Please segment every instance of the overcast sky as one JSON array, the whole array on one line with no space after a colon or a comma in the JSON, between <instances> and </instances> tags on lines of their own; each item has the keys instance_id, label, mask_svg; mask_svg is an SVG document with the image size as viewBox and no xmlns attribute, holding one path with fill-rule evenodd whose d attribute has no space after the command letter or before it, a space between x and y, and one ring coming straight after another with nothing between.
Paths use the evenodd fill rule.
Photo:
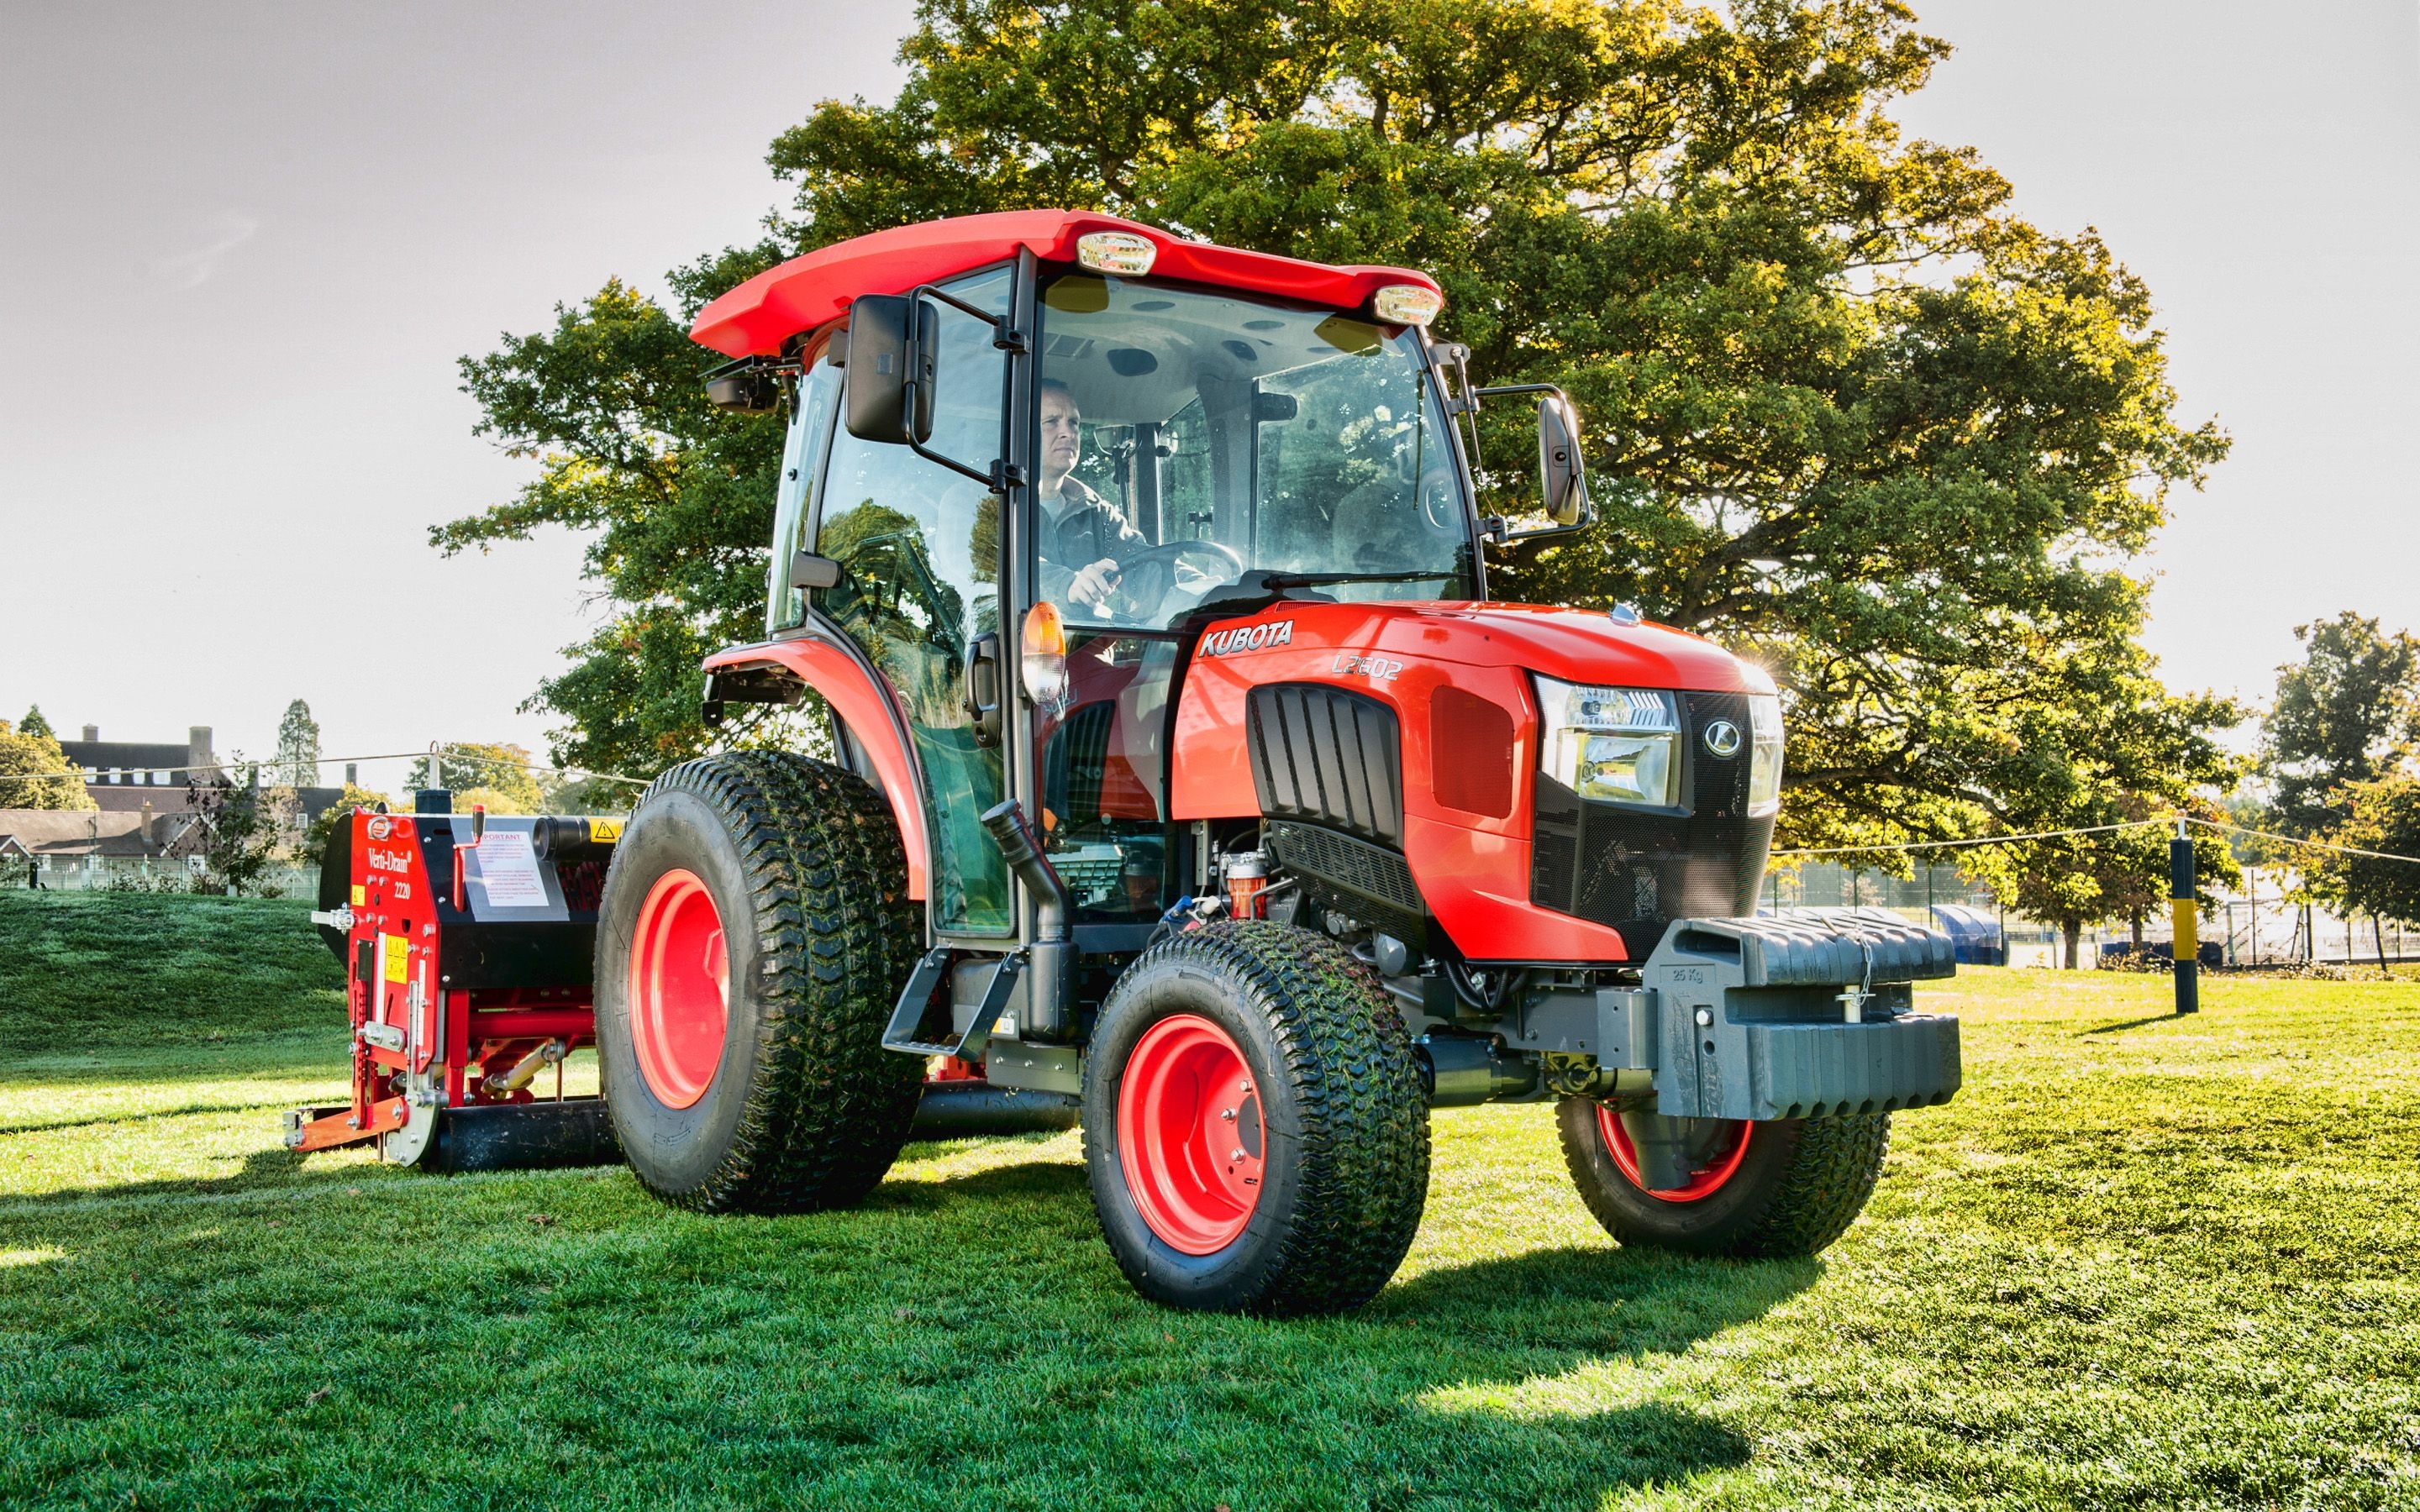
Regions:
<instances>
[{"instance_id":1,"label":"overcast sky","mask_svg":"<svg viewBox=\"0 0 2420 1512\"><path fill-rule=\"evenodd\" d=\"M64 733L95 722L109 738L178 740L190 724L214 725L222 751L266 752L287 700L309 699L330 755L422 748L433 738L543 740L544 719L515 708L585 629L576 542L559 536L447 561L426 547L426 527L507 497L524 471L479 438L452 364L616 276L659 291L663 270L752 234L782 193L762 164L769 138L829 95L889 96L908 4L576 4L85 6L0 0L0 716L37 701ZM2348 607L2420 626L2415 483L2403 462L2420 391L2413 248L2420 245L2420 27L2412 0L2254 6L2242 0L1918 0L1924 25L1960 51L1901 116L1917 133L1975 146L2016 184L2022 210L2055 230L2095 224L2156 293L2187 421L2217 415L2237 449L2159 542L2152 643L2174 683L2263 694L2298 623Z\"/></svg>"}]
</instances>

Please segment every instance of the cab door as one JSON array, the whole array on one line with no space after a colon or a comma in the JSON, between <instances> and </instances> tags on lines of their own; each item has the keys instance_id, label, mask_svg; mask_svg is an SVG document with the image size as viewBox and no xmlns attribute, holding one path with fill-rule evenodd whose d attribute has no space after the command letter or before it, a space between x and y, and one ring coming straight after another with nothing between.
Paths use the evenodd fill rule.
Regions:
<instances>
[{"instance_id":1,"label":"cab door","mask_svg":"<svg viewBox=\"0 0 2420 1512\"><path fill-rule=\"evenodd\" d=\"M1001 630L998 501L985 486L899 445L862 440L835 425L817 508L815 550L843 566L838 585L816 592L816 607L858 645L894 690L909 729L923 779L930 841L931 921L936 934L1012 935L1016 928L1009 873L978 816L1005 797L1002 747L981 737L967 695L968 655L977 639ZM1003 352L994 345L994 327L941 304L932 449L952 456L988 458L998 454L1002 434ZM979 308L1005 314L1015 284L1011 270L1003 269L952 283L947 291Z\"/></svg>"}]
</instances>

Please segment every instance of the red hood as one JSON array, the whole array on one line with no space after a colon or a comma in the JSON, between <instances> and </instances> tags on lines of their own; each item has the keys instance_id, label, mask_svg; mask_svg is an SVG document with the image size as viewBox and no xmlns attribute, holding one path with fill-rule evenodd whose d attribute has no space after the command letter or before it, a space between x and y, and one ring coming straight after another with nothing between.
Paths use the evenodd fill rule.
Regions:
<instances>
[{"instance_id":1,"label":"red hood","mask_svg":"<svg viewBox=\"0 0 2420 1512\"><path fill-rule=\"evenodd\" d=\"M1285 602L1221 626L1293 622L1290 648L1349 648L1413 660L1520 669L1572 682L1707 691L1772 692L1774 684L1763 671L1700 637L1647 622L1622 623L1605 611L1509 604L1466 602L1334 604Z\"/></svg>"}]
</instances>

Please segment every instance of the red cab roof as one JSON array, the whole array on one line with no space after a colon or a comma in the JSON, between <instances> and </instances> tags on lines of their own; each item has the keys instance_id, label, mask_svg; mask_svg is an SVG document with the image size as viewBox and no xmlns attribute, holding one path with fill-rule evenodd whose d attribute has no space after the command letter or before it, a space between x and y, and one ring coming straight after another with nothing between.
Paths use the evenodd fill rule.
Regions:
<instances>
[{"instance_id":1,"label":"red cab roof","mask_svg":"<svg viewBox=\"0 0 2420 1512\"><path fill-rule=\"evenodd\" d=\"M896 294L1011 258L1022 248L1047 261L1075 262L1078 238L1094 231L1122 231L1148 237L1159 248L1152 275L1268 294L1342 310L1361 308L1378 287L1400 283L1437 288L1429 275L1407 269L1362 265L1337 267L1183 239L1169 233L1108 214L1034 209L952 218L873 233L804 255L757 275L703 308L690 332L696 342L728 356L776 355L786 339L835 317L860 294Z\"/></svg>"}]
</instances>

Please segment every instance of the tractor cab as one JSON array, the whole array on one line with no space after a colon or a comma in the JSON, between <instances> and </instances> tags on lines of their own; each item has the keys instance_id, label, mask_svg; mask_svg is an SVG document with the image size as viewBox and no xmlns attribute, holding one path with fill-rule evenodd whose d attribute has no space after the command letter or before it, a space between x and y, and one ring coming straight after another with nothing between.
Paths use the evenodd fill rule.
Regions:
<instances>
[{"instance_id":1,"label":"tractor cab","mask_svg":"<svg viewBox=\"0 0 2420 1512\"><path fill-rule=\"evenodd\" d=\"M743 288L701 315L701 340L774 346L741 357L711 380L719 403L759 409L795 382L773 560L768 636L839 638L896 692L925 793L931 924L937 936L993 937L1017 930L1009 876L979 817L1012 796L1032 816L1089 940L1135 948L1172 903L1208 884L1216 836L1176 821L1170 744L1182 666L1213 625L1280 603L1463 603L1484 598L1481 541L1515 531L1477 512L1466 416L1492 391L1541 394L1541 532L1572 527L1585 509L1575 418L1557 390L1473 391L1459 376L1460 349L1429 339L1442 296L1427 276L1399 268L1334 270L1161 238L1104 217L978 217L886 236L923 242L949 228L987 266L943 274L902 294L856 293L821 327L768 344L749 321L776 288ZM815 271L813 255L772 282L786 303ZM748 680L719 677L712 696L736 696Z\"/></svg>"}]
</instances>

